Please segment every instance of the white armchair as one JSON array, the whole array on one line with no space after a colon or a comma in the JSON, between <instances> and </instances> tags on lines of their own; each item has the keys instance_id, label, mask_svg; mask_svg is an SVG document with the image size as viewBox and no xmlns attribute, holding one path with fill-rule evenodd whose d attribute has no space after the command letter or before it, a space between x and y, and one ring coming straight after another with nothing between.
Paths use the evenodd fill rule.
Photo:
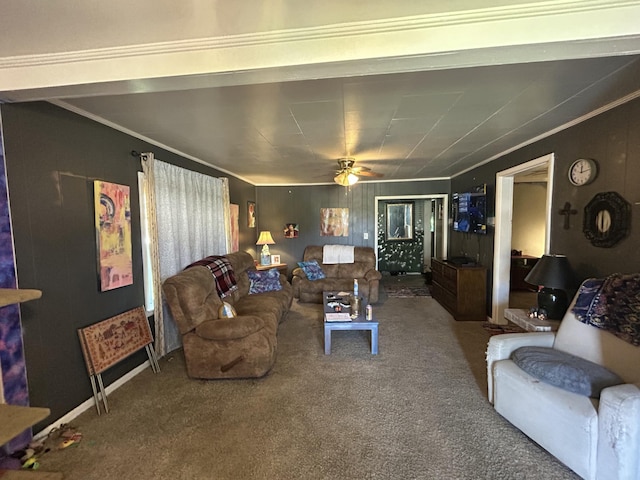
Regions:
<instances>
[{"instance_id":1,"label":"white armchair","mask_svg":"<svg viewBox=\"0 0 640 480\"><path fill-rule=\"evenodd\" d=\"M557 335L551 332L496 335L490 338L487 353L488 396L496 411L584 479L602 480L609 479L640 480L640 348L628 343L609 332L580 322L571 311L575 298L561 323ZM540 381L519 368L510 358L512 352L522 346L536 346L549 347L572 354L603 366L618 375L626 383L604 388L599 399L575 393Z\"/></svg>"}]
</instances>

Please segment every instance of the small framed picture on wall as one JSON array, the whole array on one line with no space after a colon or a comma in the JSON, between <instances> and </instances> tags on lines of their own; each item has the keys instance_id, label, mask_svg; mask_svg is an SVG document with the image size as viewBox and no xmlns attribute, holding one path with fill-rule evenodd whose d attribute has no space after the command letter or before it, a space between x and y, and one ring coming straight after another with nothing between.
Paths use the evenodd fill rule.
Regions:
<instances>
[{"instance_id":1,"label":"small framed picture on wall","mask_svg":"<svg viewBox=\"0 0 640 480\"><path fill-rule=\"evenodd\" d=\"M274 265L279 265L281 262L281 256L279 255L271 255L271 264Z\"/></svg>"},{"instance_id":2,"label":"small framed picture on wall","mask_svg":"<svg viewBox=\"0 0 640 480\"><path fill-rule=\"evenodd\" d=\"M287 238L297 238L299 234L299 230L298 225L297 223L287 223L286 225L285 223L284 233L284 237Z\"/></svg>"},{"instance_id":3,"label":"small framed picture on wall","mask_svg":"<svg viewBox=\"0 0 640 480\"><path fill-rule=\"evenodd\" d=\"M255 209L256 211L256 206L255 202L249 201L247 203L247 226L250 228L255 228L256 214Z\"/></svg>"}]
</instances>

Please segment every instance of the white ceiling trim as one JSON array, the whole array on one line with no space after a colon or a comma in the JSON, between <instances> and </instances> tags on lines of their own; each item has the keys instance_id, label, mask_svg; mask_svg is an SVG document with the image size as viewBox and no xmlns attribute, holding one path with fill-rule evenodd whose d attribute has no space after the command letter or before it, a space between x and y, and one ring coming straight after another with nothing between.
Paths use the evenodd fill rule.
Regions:
<instances>
[{"instance_id":1,"label":"white ceiling trim","mask_svg":"<svg viewBox=\"0 0 640 480\"><path fill-rule=\"evenodd\" d=\"M414 30L421 30L458 25L474 24L535 17L552 16L590 12L596 12L600 15L600 10L623 9L640 5L638 0L615 2L604 0L574 0L572 1L552 1L540 3L475 9L461 12L449 12L388 19L363 21L320 26L232 35L224 37L216 37L152 43L66 52L15 56L0 58L0 68L39 66L51 64L80 62L136 56L157 55L215 49L242 47L260 45L269 45L286 42L301 42L311 40L348 37ZM591 38L602 38L611 35L619 35L622 24L616 24L611 32L607 32L608 25L598 25L597 34ZM625 23L632 25L628 16L624 15ZM637 33L637 28L633 28L627 33ZM593 33L595 29L587 29Z\"/></svg>"},{"instance_id":2,"label":"white ceiling trim","mask_svg":"<svg viewBox=\"0 0 640 480\"><path fill-rule=\"evenodd\" d=\"M457 59L460 52L520 45L548 44L614 38L637 38L640 33L640 0L612 2L604 0L560 0L446 13L358 22L198 39L47 54L6 57L0 60L0 92L15 92L31 89L180 76L205 75L215 73L247 71L315 64L320 65L355 61L412 56L421 57L423 66L432 56L454 52Z\"/></svg>"},{"instance_id":3,"label":"white ceiling trim","mask_svg":"<svg viewBox=\"0 0 640 480\"><path fill-rule=\"evenodd\" d=\"M574 126L601 114L631 101L640 97L640 90L635 92L608 104L591 112L546 132L490 157L452 176L452 178L462 175L479 167L536 142Z\"/></svg>"},{"instance_id":4,"label":"white ceiling trim","mask_svg":"<svg viewBox=\"0 0 640 480\"><path fill-rule=\"evenodd\" d=\"M118 124L113 122L63 101L54 100L50 100L50 103L85 117L133 137L141 140L178 155L211 168L215 168L221 172L239 179L254 186L254 183L247 179L221 167L213 166L211 164L200 159L148 137L126 128ZM161 156L156 156L157 159L162 160Z\"/></svg>"}]
</instances>

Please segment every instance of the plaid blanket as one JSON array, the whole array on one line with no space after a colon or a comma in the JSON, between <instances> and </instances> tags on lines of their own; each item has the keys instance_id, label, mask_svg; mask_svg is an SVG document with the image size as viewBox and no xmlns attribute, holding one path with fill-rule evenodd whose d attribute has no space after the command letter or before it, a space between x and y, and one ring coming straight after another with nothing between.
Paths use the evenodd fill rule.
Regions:
<instances>
[{"instance_id":1,"label":"plaid blanket","mask_svg":"<svg viewBox=\"0 0 640 480\"><path fill-rule=\"evenodd\" d=\"M217 292L221 299L231 294L238 289L237 283L233 269L229 261L224 256L209 256L188 265L185 269L195 266L204 266L208 268L213 276Z\"/></svg>"},{"instance_id":2,"label":"plaid blanket","mask_svg":"<svg viewBox=\"0 0 640 480\"><path fill-rule=\"evenodd\" d=\"M576 302L572 311L580 322L603 329L636 346L640 346L640 274L614 274L602 279L587 279L580 288Z\"/></svg>"}]
</instances>

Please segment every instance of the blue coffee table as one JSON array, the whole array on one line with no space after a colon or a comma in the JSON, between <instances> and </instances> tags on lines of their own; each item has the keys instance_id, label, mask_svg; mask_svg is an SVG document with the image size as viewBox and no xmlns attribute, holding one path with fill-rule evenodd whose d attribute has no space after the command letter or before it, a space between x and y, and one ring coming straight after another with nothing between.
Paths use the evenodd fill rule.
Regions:
<instances>
[{"instance_id":1,"label":"blue coffee table","mask_svg":"<svg viewBox=\"0 0 640 480\"><path fill-rule=\"evenodd\" d=\"M373 318L370 320L366 320L364 312L365 301L363 302L360 314L356 318L349 321L327 321L326 313L334 313L333 308L329 307L327 297L332 295L337 296L337 292L323 291L324 319L324 344L325 354L328 355L331 353L331 335L334 330L369 330L371 333L371 353L374 355L378 354L378 321ZM353 293L348 291L348 294L343 296L344 300L348 302L349 296ZM349 309L343 309L343 312L349 313Z\"/></svg>"}]
</instances>

